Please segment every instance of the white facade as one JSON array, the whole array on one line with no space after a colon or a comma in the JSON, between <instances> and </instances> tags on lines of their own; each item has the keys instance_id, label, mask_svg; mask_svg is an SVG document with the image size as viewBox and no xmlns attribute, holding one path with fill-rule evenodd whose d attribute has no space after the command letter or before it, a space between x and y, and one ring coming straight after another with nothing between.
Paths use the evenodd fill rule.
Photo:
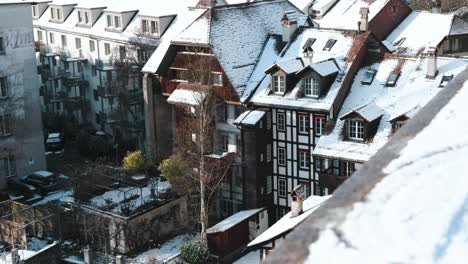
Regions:
<instances>
[{"instance_id":1,"label":"white facade","mask_svg":"<svg viewBox=\"0 0 468 264\"><path fill-rule=\"evenodd\" d=\"M40 113L39 90L39 81L37 76L30 3L0 2L0 9L0 137L0 188L4 188L8 177L22 176L38 170L44 170L46 166L45 159L44 140L42 124Z\"/></svg>"}]
</instances>

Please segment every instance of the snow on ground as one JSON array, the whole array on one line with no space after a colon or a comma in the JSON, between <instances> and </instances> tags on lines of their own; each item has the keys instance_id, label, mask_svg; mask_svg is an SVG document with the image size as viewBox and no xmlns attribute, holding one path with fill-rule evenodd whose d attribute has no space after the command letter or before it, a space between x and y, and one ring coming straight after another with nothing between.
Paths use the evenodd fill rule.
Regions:
<instances>
[{"instance_id":1,"label":"snow on ground","mask_svg":"<svg viewBox=\"0 0 468 264\"><path fill-rule=\"evenodd\" d=\"M71 190L61 190L59 191L51 192L41 200L32 205L34 206L46 204L53 201L64 201L62 202L72 201L73 199L73 191Z\"/></svg>"},{"instance_id":2,"label":"snow on ground","mask_svg":"<svg viewBox=\"0 0 468 264\"><path fill-rule=\"evenodd\" d=\"M38 251L44 248L50 244L47 240L44 240L34 237L28 239L28 250L34 251Z\"/></svg>"},{"instance_id":3,"label":"snow on ground","mask_svg":"<svg viewBox=\"0 0 468 264\"><path fill-rule=\"evenodd\" d=\"M0 254L0 264L13 264L12 257L11 259L11 255L8 251L8 253L2 254ZM20 260L23 260L28 258L32 256L37 252L33 251L23 250L18 250L18 255L20 258Z\"/></svg>"},{"instance_id":4,"label":"snow on ground","mask_svg":"<svg viewBox=\"0 0 468 264\"><path fill-rule=\"evenodd\" d=\"M115 207L111 209L112 212L117 213L122 213L122 201L129 198L135 196L139 197L128 202L131 203L133 209L138 207L144 204L149 201L151 193L151 188L152 184L150 182L146 187L140 188L130 187L126 187L106 192L103 194L95 197L90 200L90 202L93 206L100 207L105 207L110 203L115 204ZM171 184L167 181L163 182L158 182L157 187L159 193L163 193L171 188Z\"/></svg>"},{"instance_id":5,"label":"snow on ground","mask_svg":"<svg viewBox=\"0 0 468 264\"><path fill-rule=\"evenodd\" d=\"M259 257L260 259L259 251L253 251L251 252L234 262L233 264L259 264L260 262Z\"/></svg>"},{"instance_id":6,"label":"snow on ground","mask_svg":"<svg viewBox=\"0 0 468 264\"><path fill-rule=\"evenodd\" d=\"M199 234L183 234L185 235L180 235L172 239L167 241L163 244L162 244L160 248L151 249L147 251L142 253L129 262L131 264L144 264L148 263L148 257L155 257L159 261L163 261L169 258L171 258L179 254L180 249L185 242L190 241L194 241L199 239Z\"/></svg>"},{"instance_id":7,"label":"snow on ground","mask_svg":"<svg viewBox=\"0 0 468 264\"><path fill-rule=\"evenodd\" d=\"M391 162L384 170L387 175L368 195L365 203L357 203L341 225L324 230L317 241L310 246L307 263L461 263L466 263L466 255L468 247L468 173L468 158L468 115L466 115L466 103L468 99L468 81L458 93L436 116L431 123L412 139L408 143L400 152L400 156Z\"/></svg>"}]
</instances>

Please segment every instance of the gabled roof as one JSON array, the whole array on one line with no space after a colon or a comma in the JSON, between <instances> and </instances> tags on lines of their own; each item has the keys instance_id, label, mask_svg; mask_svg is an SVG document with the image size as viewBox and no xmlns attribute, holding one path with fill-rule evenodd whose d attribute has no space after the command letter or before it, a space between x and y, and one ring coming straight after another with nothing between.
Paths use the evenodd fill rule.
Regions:
<instances>
[{"instance_id":1,"label":"gabled roof","mask_svg":"<svg viewBox=\"0 0 468 264\"><path fill-rule=\"evenodd\" d=\"M439 73L434 80L426 79L427 58L408 58L403 59L387 58L380 62L361 69L357 74L347 97L338 116L340 116L330 134L321 136L312 155L323 157L361 162L365 162L387 143L392 134L392 125L390 121L396 116L407 113L413 115L433 98L444 88L439 87L440 82L444 75L458 74L468 66L468 60L449 58L439 58L437 62ZM342 140L342 132L345 122L343 117L354 111L371 121L381 114L381 119L375 135L369 143L361 143ZM390 73L394 71L396 67L401 67L401 75L394 87L386 87L385 84ZM371 84L362 86L361 81L365 78L369 68L376 71L375 77Z\"/></svg>"},{"instance_id":2,"label":"gabled roof","mask_svg":"<svg viewBox=\"0 0 468 264\"><path fill-rule=\"evenodd\" d=\"M322 77L325 77L334 74L338 73L341 70L334 59L330 59L322 62L315 63L311 65L309 65L303 68L298 74L301 74L309 70L313 70L314 71Z\"/></svg>"},{"instance_id":3,"label":"gabled roof","mask_svg":"<svg viewBox=\"0 0 468 264\"><path fill-rule=\"evenodd\" d=\"M280 69L286 73L287 74L292 74L297 72L301 70L304 66L302 60L299 58L294 58L296 59L292 59L278 62L273 65L266 70L265 73L270 73L276 69Z\"/></svg>"},{"instance_id":4,"label":"gabled roof","mask_svg":"<svg viewBox=\"0 0 468 264\"><path fill-rule=\"evenodd\" d=\"M371 102L367 104L350 111L350 112L343 114L340 118L340 120L343 120L349 117L350 115L357 114L367 122L372 122L379 118L384 114L383 110L372 102Z\"/></svg>"},{"instance_id":5,"label":"gabled roof","mask_svg":"<svg viewBox=\"0 0 468 264\"><path fill-rule=\"evenodd\" d=\"M437 47L450 32L454 15L448 14L437 14L424 11L414 11L403 20L392 32L383 43L391 52L413 56L422 53L426 53L429 47Z\"/></svg>"},{"instance_id":6,"label":"gabled roof","mask_svg":"<svg viewBox=\"0 0 468 264\"><path fill-rule=\"evenodd\" d=\"M455 15L453 19L453 20L449 35L453 36L458 35L468 35L468 21L465 19L460 18L460 17Z\"/></svg>"}]
</instances>

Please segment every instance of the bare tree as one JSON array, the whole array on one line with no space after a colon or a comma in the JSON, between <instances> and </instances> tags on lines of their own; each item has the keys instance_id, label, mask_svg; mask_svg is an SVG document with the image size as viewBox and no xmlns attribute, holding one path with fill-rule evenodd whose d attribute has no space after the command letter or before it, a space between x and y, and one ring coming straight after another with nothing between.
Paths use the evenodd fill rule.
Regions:
<instances>
[{"instance_id":1,"label":"bare tree","mask_svg":"<svg viewBox=\"0 0 468 264\"><path fill-rule=\"evenodd\" d=\"M207 244L207 231L208 221L211 203L213 198L221 188L226 177L230 171L234 156L232 153L216 153L214 143L216 136L216 111L219 105L224 101L217 95L216 88L213 84L213 77L211 73L214 66L214 60L212 56L200 55L196 52L186 61L187 69L187 76L184 76L190 84L186 87L191 91L185 99L188 101L175 106L181 111L184 111L185 118L183 122L179 122L177 143L178 141L177 154L170 159L176 159L183 160L187 169L183 175L172 175L172 178L182 178L182 180L173 179L173 182L183 183L186 192L195 191L199 199L199 221L201 229L200 234L203 243Z\"/></svg>"}]
</instances>

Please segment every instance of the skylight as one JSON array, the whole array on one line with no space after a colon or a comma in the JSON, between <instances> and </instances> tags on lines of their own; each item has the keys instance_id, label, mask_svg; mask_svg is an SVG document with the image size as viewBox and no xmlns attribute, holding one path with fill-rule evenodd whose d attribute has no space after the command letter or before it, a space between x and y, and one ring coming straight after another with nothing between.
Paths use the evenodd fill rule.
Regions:
<instances>
[{"instance_id":1,"label":"skylight","mask_svg":"<svg viewBox=\"0 0 468 264\"><path fill-rule=\"evenodd\" d=\"M371 84L376 74L376 71L371 69L365 72L363 80L361 82L362 84L369 85Z\"/></svg>"},{"instance_id":2,"label":"skylight","mask_svg":"<svg viewBox=\"0 0 468 264\"><path fill-rule=\"evenodd\" d=\"M449 81L453 79L453 74L451 75L445 75L443 76L441 81L439 85L439 87L445 87L448 83Z\"/></svg>"},{"instance_id":3,"label":"skylight","mask_svg":"<svg viewBox=\"0 0 468 264\"><path fill-rule=\"evenodd\" d=\"M329 39L326 44L323 50L326 51L330 51L333 47L337 41L338 40L333 39Z\"/></svg>"},{"instance_id":4,"label":"skylight","mask_svg":"<svg viewBox=\"0 0 468 264\"><path fill-rule=\"evenodd\" d=\"M312 45L315 43L316 39L314 38L308 38L303 47L303 50L306 51L312 50Z\"/></svg>"},{"instance_id":5,"label":"skylight","mask_svg":"<svg viewBox=\"0 0 468 264\"><path fill-rule=\"evenodd\" d=\"M405 42L406 38L407 37L404 37L399 39L393 43L392 44L393 46L397 46L396 47L401 45Z\"/></svg>"},{"instance_id":6,"label":"skylight","mask_svg":"<svg viewBox=\"0 0 468 264\"><path fill-rule=\"evenodd\" d=\"M400 75L400 73L396 72L391 72L387 80L386 85L387 86L393 87L395 86L398 79Z\"/></svg>"}]
</instances>

